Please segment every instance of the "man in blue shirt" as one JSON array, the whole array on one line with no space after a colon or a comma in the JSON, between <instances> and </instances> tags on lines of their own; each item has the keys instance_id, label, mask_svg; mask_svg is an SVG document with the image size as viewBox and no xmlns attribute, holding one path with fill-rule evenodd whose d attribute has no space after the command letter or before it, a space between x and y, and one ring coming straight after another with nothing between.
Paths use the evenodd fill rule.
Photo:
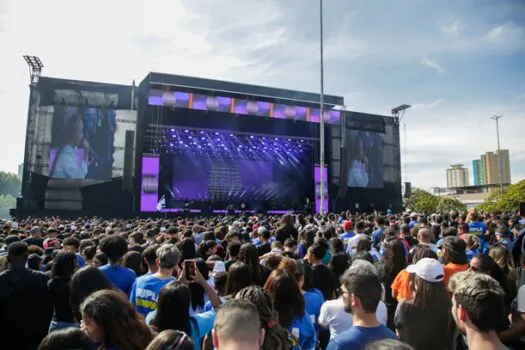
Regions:
<instances>
[{"instance_id":1,"label":"man in blue shirt","mask_svg":"<svg viewBox=\"0 0 525 350\"><path fill-rule=\"evenodd\" d=\"M120 266L120 262L127 251L128 247L126 239L121 236L113 234L102 239L100 246L101 251L105 254L108 259L108 264L100 267L100 269L111 282L116 287L128 295L134 282L135 282L136 276L135 272L131 269Z\"/></svg>"},{"instance_id":2,"label":"man in blue shirt","mask_svg":"<svg viewBox=\"0 0 525 350\"><path fill-rule=\"evenodd\" d=\"M379 248L382 238L384 233L386 220L383 216L380 216L376 218L376 224L378 228L372 233L372 243L374 248L377 249Z\"/></svg>"},{"instance_id":3,"label":"man in blue shirt","mask_svg":"<svg viewBox=\"0 0 525 350\"><path fill-rule=\"evenodd\" d=\"M348 240L354 236L356 234L352 231L353 225L352 221L348 220L344 220L346 221L343 221L342 226L344 232L343 233L339 235L339 239L341 239L346 247L348 243Z\"/></svg>"},{"instance_id":4,"label":"man in blue shirt","mask_svg":"<svg viewBox=\"0 0 525 350\"><path fill-rule=\"evenodd\" d=\"M131 289L129 299L132 304L135 305L137 311L145 316L150 312L156 309L160 291L168 282L175 280L173 276L173 272L179 261L179 250L172 244L166 244L159 247L156 253L157 257L156 262L159 270L154 274L145 275L137 278Z\"/></svg>"},{"instance_id":5,"label":"man in blue shirt","mask_svg":"<svg viewBox=\"0 0 525 350\"><path fill-rule=\"evenodd\" d=\"M396 334L379 322L376 316L376 310L382 295L382 287L378 276L368 270L354 270L350 269L345 272L341 279L341 288L345 311L351 313L353 317L353 326L331 340L326 350L360 349L364 349L368 344L380 339L397 339Z\"/></svg>"}]
</instances>

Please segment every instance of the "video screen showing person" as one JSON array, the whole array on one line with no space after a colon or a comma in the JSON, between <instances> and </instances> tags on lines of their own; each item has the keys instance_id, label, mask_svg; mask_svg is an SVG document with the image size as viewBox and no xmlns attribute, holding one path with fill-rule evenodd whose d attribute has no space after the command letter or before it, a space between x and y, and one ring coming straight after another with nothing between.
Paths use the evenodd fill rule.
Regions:
<instances>
[{"instance_id":1,"label":"video screen showing person","mask_svg":"<svg viewBox=\"0 0 525 350\"><path fill-rule=\"evenodd\" d=\"M347 135L348 172L347 183L347 187L376 188L383 188L383 169L384 165L383 158L383 135L379 133L375 132L348 130Z\"/></svg>"},{"instance_id":2,"label":"video screen showing person","mask_svg":"<svg viewBox=\"0 0 525 350\"><path fill-rule=\"evenodd\" d=\"M55 106L54 110L51 140L51 148L49 156L49 177L57 179L84 179L107 180L111 179L114 149L114 141L116 129L116 111L111 109L84 107Z\"/></svg>"}]
</instances>

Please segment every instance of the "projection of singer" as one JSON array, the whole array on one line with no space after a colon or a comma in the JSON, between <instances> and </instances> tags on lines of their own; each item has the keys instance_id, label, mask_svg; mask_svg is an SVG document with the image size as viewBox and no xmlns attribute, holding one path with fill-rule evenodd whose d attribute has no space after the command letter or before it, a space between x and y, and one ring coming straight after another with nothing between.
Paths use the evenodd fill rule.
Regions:
<instances>
[{"instance_id":1,"label":"projection of singer","mask_svg":"<svg viewBox=\"0 0 525 350\"><path fill-rule=\"evenodd\" d=\"M90 164L90 147L89 143L84 136L84 124L82 116L77 113L65 119L64 132L64 137L65 143L60 148L57 154L50 177L62 179L84 179L88 172L88 168ZM79 150L83 149L83 155Z\"/></svg>"},{"instance_id":2,"label":"projection of singer","mask_svg":"<svg viewBox=\"0 0 525 350\"><path fill-rule=\"evenodd\" d=\"M364 142L362 138L358 136L355 136L350 146L350 160L347 184L348 187L367 187L369 183L370 178L369 171L369 166L368 159L365 153Z\"/></svg>"}]
</instances>

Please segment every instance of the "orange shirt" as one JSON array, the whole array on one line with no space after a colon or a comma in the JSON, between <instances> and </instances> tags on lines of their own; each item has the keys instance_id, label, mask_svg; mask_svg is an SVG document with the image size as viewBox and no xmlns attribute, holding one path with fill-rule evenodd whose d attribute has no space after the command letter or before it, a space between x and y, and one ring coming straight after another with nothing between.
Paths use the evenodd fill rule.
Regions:
<instances>
[{"instance_id":1,"label":"orange shirt","mask_svg":"<svg viewBox=\"0 0 525 350\"><path fill-rule=\"evenodd\" d=\"M391 286L392 294L397 298L398 302L409 299L413 298L413 293L410 287L410 273L403 269L398 274L394 280Z\"/></svg>"},{"instance_id":2,"label":"orange shirt","mask_svg":"<svg viewBox=\"0 0 525 350\"><path fill-rule=\"evenodd\" d=\"M445 286L448 286L448 283L450 279L455 273L465 271L469 269L469 264L465 264L461 265L452 263L449 263L443 267L444 269L444 280Z\"/></svg>"}]
</instances>

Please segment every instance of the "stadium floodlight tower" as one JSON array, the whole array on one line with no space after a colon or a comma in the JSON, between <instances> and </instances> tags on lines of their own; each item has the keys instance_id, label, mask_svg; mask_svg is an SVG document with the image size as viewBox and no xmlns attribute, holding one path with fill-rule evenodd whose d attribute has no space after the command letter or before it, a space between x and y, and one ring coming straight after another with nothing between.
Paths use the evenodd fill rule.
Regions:
<instances>
[{"instance_id":1,"label":"stadium floodlight tower","mask_svg":"<svg viewBox=\"0 0 525 350\"><path fill-rule=\"evenodd\" d=\"M399 126L402 120L403 124L403 138L404 147L403 145L404 150L403 153L404 153L403 157L404 171L405 182L406 181L407 173L407 141L406 124L405 111L410 108L412 106L407 104L403 104L393 109L392 108L391 113L392 117L394 117L398 126Z\"/></svg>"},{"instance_id":2,"label":"stadium floodlight tower","mask_svg":"<svg viewBox=\"0 0 525 350\"><path fill-rule=\"evenodd\" d=\"M31 85L37 85L42 71L42 69L44 66L42 62L39 57L35 56L25 55L23 57L28 65L30 77L30 81Z\"/></svg>"}]
</instances>

